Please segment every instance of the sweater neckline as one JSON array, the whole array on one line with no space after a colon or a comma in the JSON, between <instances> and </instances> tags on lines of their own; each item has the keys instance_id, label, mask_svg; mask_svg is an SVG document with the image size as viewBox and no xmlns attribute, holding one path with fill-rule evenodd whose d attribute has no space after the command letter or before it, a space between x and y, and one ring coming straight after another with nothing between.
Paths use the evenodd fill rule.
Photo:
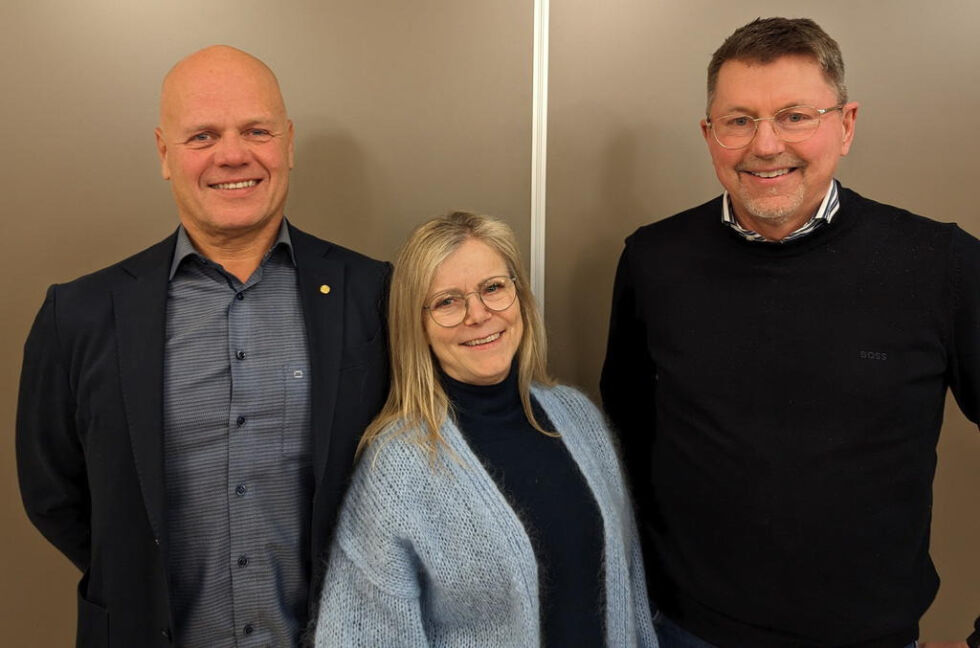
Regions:
<instances>
[{"instance_id":1,"label":"sweater neckline","mask_svg":"<svg viewBox=\"0 0 980 648\"><path fill-rule=\"evenodd\" d=\"M515 412L523 413L518 386L517 362L515 358L507 375L500 383L485 385L470 384L454 379L440 369L439 373L441 382L453 407L458 414L495 419L512 418Z\"/></svg>"},{"instance_id":2,"label":"sweater neckline","mask_svg":"<svg viewBox=\"0 0 980 648\"><path fill-rule=\"evenodd\" d=\"M764 257L776 257L795 256L803 254L836 238L853 227L859 221L853 217L852 207L856 198L855 194L842 185L838 186L840 207L833 220L825 224L804 236L785 242L753 241L747 240L729 227L724 226L725 234L749 252Z\"/></svg>"}]
</instances>

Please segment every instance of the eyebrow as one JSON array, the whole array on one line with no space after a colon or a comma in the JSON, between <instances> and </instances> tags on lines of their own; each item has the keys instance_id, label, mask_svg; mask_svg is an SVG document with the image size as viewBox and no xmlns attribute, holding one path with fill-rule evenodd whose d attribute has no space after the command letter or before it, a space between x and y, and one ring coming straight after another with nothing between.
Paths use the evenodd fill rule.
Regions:
<instances>
[{"instance_id":1,"label":"eyebrow","mask_svg":"<svg viewBox=\"0 0 980 648\"><path fill-rule=\"evenodd\" d=\"M466 292L456 287L451 288L437 289L428 294L431 296L441 295L447 293L456 293L461 294ZM511 278L511 274L505 270L502 272L489 275L477 283L477 287L481 286L491 279L501 277Z\"/></svg>"},{"instance_id":2,"label":"eyebrow","mask_svg":"<svg viewBox=\"0 0 980 648\"><path fill-rule=\"evenodd\" d=\"M743 113L757 116L758 112L752 109L742 106L735 106L720 112L719 116L722 116L739 113ZM776 109L773 113L793 107L800 106L806 106L813 105L804 102L796 101L787 103L781 107Z\"/></svg>"},{"instance_id":3,"label":"eyebrow","mask_svg":"<svg viewBox=\"0 0 980 648\"><path fill-rule=\"evenodd\" d=\"M275 122L275 119L270 115L265 117L256 117L248 120L238 127L240 129L246 129L260 125L267 126ZM188 134L206 131L220 131L221 129L216 124L205 122L200 122L181 131Z\"/></svg>"}]
</instances>

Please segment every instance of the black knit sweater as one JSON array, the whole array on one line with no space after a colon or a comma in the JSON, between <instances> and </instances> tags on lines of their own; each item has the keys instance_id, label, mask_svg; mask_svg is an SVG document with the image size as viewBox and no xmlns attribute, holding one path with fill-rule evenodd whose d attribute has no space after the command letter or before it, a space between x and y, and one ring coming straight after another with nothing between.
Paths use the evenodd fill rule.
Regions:
<instances>
[{"instance_id":1,"label":"black knit sweater","mask_svg":"<svg viewBox=\"0 0 980 648\"><path fill-rule=\"evenodd\" d=\"M451 401L460 431L522 522L529 536L538 564L542 646L601 646L604 642L603 522L593 495L583 476L560 438L543 434L532 427L525 414L520 400L515 362L507 378L497 385L473 385L460 382L442 374L441 379ZM547 430L553 429L545 412L533 401L535 419Z\"/></svg>"},{"instance_id":2,"label":"black knit sweater","mask_svg":"<svg viewBox=\"0 0 980 648\"><path fill-rule=\"evenodd\" d=\"M640 518L653 603L688 630L721 647L904 646L917 635L917 622L934 597L939 581L928 555L932 482L946 389L950 385L967 417L977 422L980 382L980 243L954 225L934 222L841 189L841 208L832 224L786 244L748 242L720 223L720 199L643 228L629 237L617 272L608 351L601 384L604 405L621 438Z\"/></svg>"}]
</instances>

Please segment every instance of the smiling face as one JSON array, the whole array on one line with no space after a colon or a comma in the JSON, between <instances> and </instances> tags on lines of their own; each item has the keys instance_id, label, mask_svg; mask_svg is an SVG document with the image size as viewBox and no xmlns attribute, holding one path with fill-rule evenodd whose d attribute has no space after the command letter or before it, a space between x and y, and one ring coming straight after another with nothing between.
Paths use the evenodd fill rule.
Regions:
<instances>
[{"instance_id":1,"label":"smiling face","mask_svg":"<svg viewBox=\"0 0 980 648\"><path fill-rule=\"evenodd\" d=\"M523 335L523 324L519 298L504 311L491 311L484 306L476 294L467 295L468 304L467 315L462 323L452 328L443 327L435 323L427 312L423 314L428 342L443 371L452 378L465 383L483 385L500 383L507 376ZM488 278L512 274L503 257L482 241L469 238L437 267L426 295L447 292L469 293L476 290Z\"/></svg>"},{"instance_id":2,"label":"smiling face","mask_svg":"<svg viewBox=\"0 0 980 648\"><path fill-rule=\"evenodd\" d=\"M772 131L772 121L760 121L754 138L745 148L734 150L722 148L714 138L706 121L701 122L703 136L707 142L717 176L731 196L736 216L742 225L774 240L782 238L797 229L813 216L829 188L840 157L847 154L852 141L858 103L850 102L840 111L834 111L822 116L819 128L804 142L786 143ZM721 66L709 114L713 119L737 112L754 117L770 117L780 109L798 105L808 105L821 109L838 105L837 95L814 59L802 56L785 56L767 64L730 59Z\"/></svg>"},{"instance_id":3,"label":"smiling face","mask_svg":"<svg viewBox=\"0 0 980 648\"><path fill-rule=\"evenodd\" d=\"M288 119L277 82L269 69L257 59L232 48L219 46L203 50L179 62L165 80L162 92L160 125L155 131L163 178L170 180L181 221L193 240L213 240L267 232L279 228L288 189L288 177L293 161L293 125Z\"/></svg>"}]
</instances>

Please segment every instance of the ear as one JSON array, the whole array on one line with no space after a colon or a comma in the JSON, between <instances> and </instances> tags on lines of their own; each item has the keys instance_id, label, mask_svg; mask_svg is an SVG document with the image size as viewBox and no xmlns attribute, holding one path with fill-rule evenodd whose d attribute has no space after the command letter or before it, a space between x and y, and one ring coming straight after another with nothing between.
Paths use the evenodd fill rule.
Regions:
<instances>
[{"instance_id":1,"label":"ear","mask_svg":"<svg viewBox=\"0 0 980 648\"><path fill-rule=\"evenodd\" d=\"M700 122L700 125L703 138L705 139L706 143L710 145L710 127L706 119L702 119Z\"/></svg>"},{"instance_id":2,"label":"ear","mask_svg":"<svg viewBox=\"0 0 980 648\"><path fill-rule=\"evenodd\" d=\"M294 165L294 128L292 120L287 120L288 156L288 163L290 171Z\"/></svg>"},{"instance_id":3,"label":"ear","mask_svg":"<svg viewBox=\"0 0 980 648\"><path fill-rule=\"evenodd\" d=\"M154 131L157 151L161 164L161 174L164 180L170 180L171 176L167 158L167 147L161 128L157 127Z\"/></svg>"},{"instance_id":4,"label":"ear","mask_svg":"<svg viewBox=\"0 0 980 648\"><path fill-rule=\"evenodd\" d=\"M843 134L841 146L841 155L845 157L848 153L854 137L857 116L859 105L857 102L849 102L841 109Z\"/></svg>"}]
</instances>

